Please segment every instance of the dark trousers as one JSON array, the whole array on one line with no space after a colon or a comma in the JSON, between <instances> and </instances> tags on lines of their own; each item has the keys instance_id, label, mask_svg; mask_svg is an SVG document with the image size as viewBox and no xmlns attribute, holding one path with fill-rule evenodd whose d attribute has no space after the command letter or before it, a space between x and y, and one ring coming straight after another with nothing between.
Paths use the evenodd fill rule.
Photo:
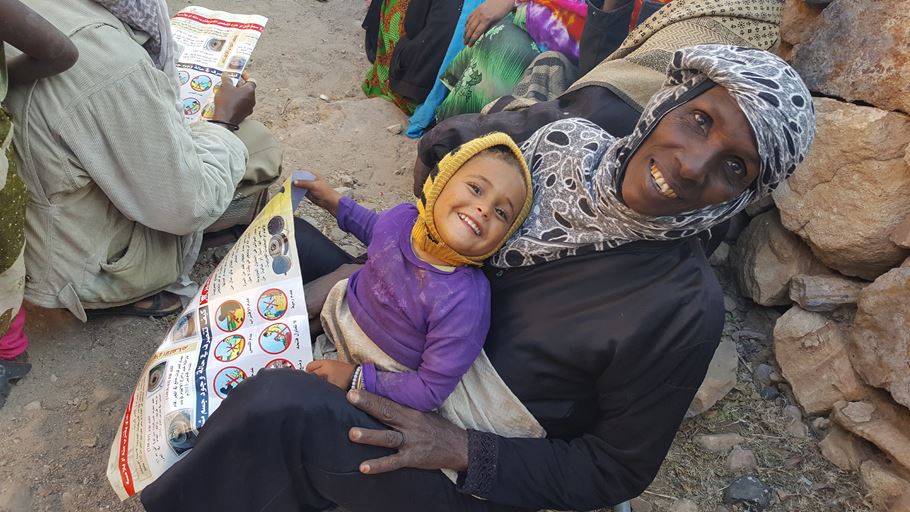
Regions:
<instances>
[{"instance_id":1,"label":"dark trousers","mask_svg":"<svg viewBox=\"0 0 910 512\"><path fill-rule=\"evenodd\" d=\"M368 511L507 511L516 510L459 493L452 482L440 472L408 469L380 475L362 475L358 469L362 461L391 454L394 450L355 444L348 440L348 430L354 426L377 429L386 427L348 403L344 391L309 374L294 370L263 370L234 389L201 429L194 446L183 459L142 492L141 501L149 512L209 511L230 512L279 512L324 510L339 505L351 512ZM295 237L305 283L332 271L353 259L311 225L295 218Z\"/></svg>"},{"instance_id":2,"label":"dark trousers","mask_svg":"<svg viewBox=\"0 0 910 512\"><path fill-rule=\"evenodd\" d=\"M238 385L212 415L200 431L194 448L178 463L142 492L141 501L148 512L169 512L217 510L221 512L277 512L326 510L338 505L351 512L366 511L509 511L518 509L501 506L463 494L440 472L409 469L378 475L363 475L357 470L362 461L390 454L393 450L354 444L347 437L350 427L384 428L382 424L349 404L342 390L314 376L297 370L277 369L263 371Z\"/></svg>"}]
</instances>

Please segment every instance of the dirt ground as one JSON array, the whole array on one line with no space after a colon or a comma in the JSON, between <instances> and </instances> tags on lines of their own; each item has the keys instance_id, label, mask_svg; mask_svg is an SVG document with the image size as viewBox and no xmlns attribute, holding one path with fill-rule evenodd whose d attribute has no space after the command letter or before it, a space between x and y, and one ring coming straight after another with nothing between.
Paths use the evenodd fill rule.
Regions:
<instances>
[{"instance_id":1,"label":"dirt ground","mask_svg":"<svg viewBox=\"0 0 910 512\"><path fill-rule=\"evenodd\" d=\"M98 318L84 325L66 312L28 307L29 352L34 369L15 389L0 415L0 511L142 511L138 500L119 501L109 486L105 474L111 441L139 372L175 317L156 320L147 318ZM362 50L363 33L360 25L366 6L363 1L207 0L199 5L240 13L259 13L271 18L249 68L258 83L258 104L254 117L267 124L285 147L284 172L299 168L323 172L331 182L353 188L354 197L379 209L408 199L416 142L386 129L407 120L394 106L380 99L364 99L359 84L368 64ZM755 451L759 463L755 474L778 490L771 511L869 510L858 490L855 476L842 472L819 457L816 438L796 439L787 434L781 410L788 402L785 393L773 402L760 399L751 383L750 366L774 359L769 350L770 330L775 313L749 309L729 288L731 307L726 335L732 336L746 328L763 334L757 339L737 338L742 359L740 383L728 398L704 416L685 422L657 481L635 504L635 511L668 510L679 497L698 502L698 510L719 511L721 491L733 478L722 456L703 451L692 440L699 433L738 431L746 438L746 447ZM312 218L351 252L357 249L352 240L332 231L330 220L313 208L303 208L302 215ZM225 252L221 249L205 251L194 274L202 278ZM168 0L172 13L190 3Z\"/></svg>"}]
</instances>

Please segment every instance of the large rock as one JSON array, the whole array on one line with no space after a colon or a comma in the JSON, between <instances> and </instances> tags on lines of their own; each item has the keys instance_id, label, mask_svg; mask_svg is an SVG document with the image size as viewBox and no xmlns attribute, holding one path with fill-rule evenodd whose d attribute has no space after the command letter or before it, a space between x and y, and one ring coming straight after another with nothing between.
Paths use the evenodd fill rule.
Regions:
<instances>
[{"instance_id":1,"label":"large rock","mask_svg":"<svg viewBox=\"0 0 910 512\"><path fill-rule=\"evenodd\" d=\"M780 34L782 41L790 45L796 45L805 41L814 33L816 22L823 9L822 6L808 4L803 0L785 0L781 15Z\"/></svg>"},{"instance_id":2,"label":"large rock","mask_svg":"<svg viewBox=\"0 0 910 512\"><path fill-rule=\"evenodd\" d=\"M730 339L721 341L716 350L711 362L706 376L689 407L686 416L690 417L698 415L710 409L714 404L725 396L737 383L738 356L735 345Z\"/></svg>"},{"instance_id":3,"label":"large rock","mask_svg":"<svg viewBox=\"0 0 910 512\"><path fill-rule=\"evenodd\" d=\"M863 463L860 469L860 476L868 498L878 510L893 512L905 512L895 507L903 506L900 501L906 502L906 497L910 492L910 481L906 478L906 474L898 468L890 467L886 463L870 460Z\"/></svg>"},{"instance_id":4,"label":"large rock","mask_svg":"<svg viewBox=\"0 0 910 512\"><path fill-rule=\"evenodd\" d=\"M852 334L851 358L856 369L867 383L889 390L895 401L910 409L910 268L902 267L889 271L863 290L859 296Z\"/></svg>"},{"instance_id":5,"label":"large rock","mask_svg":"<svg viewBox=\"0 0 910 512\"><path fill-rule=\"evenodd\" d=\"M829 272L813 255L810 249L799 237L788 231L782 226L777 210L772 210L756 216L743 231L732 250L728 261L732 264L742 293L758 304L769 306L790 304L789 284L792 277L799 274L817 274Z\"/></svg>"},{"instance_id":6,"label":"large rock","mask_svg":"<svg viewBox=\"0 0 910 512\"><path fill-rule=\"evenodd\" d=\"M833 311L839 307L856 303L860 292L868 283L835 275L814 276L810 275L797 275L791 279L789 289L790 298L805 310L817 312Z\"/></svg>"},{"instance_id":7,"label":"large rock","mask_svg":"<svg viewBox=\"0 0 910 512\"><path fill-rule=\"evenodd\" d=\"M795 173L774 192L773 196L780 211L782 224L806 241L814 253L825 265L847 275L861 277L870 281L903 261L910 253L889 239L892 232L910 213L910 171L907 147L910 142L910 117L869 107L858 106L818 97L815 101L818 126L815 141L805 162L798 167Z\"/></svg>"},{"instance_id":8,"label":"large rock","mask_svg":"<svg viewBox=\"0 0 910 512\"><path fill-rule=\"evenodd\" d=\"M775 354L783 375L790 384L799 403L808 414L819 414L829 411L836 402L844 400L857 400L866 397L868 390L853 370L847 350L848 344L846 328L818 313L808 312L795 305L777 321L774 330L774 342Z\"/></svg>"},{"instance_id":9,"label":"large rock","mask_svg":"<svg viewBox=\"0 0 910 512\"><path fill-rule=\"evenodd\" d=\"M910 0L868 1L838 0L829 5L811 25L812 34L792 50L791 62L811 90L851 101L860 100L887 110L899 110L910 113L910 97L905 86L910 82L910 20Z\"/></svg>"},{"instance_id":10,"label":"large rock","mask_svg":"<svg viewBox=\"0 0 910 512\"><path fill-rule=\"evenodd\" d=\"M880 391L872 391L866 400L855 402L837 402L833 408L833 416L836 422L850 432L865 439L875 445L897 463L905 468L910 468L910 411L894 403L887 394Z\"/></svg>"},{"instance_id":11,"label":"large rock","mask_svg":"<svg viewBox=\"0 0 910 512\"><path fill-rule=\"evenodd\" d=\"M829 461L844 470L858 470L863 462L873 457L875 450L868 442L852 434L835 423L830 425L827 435L819 444L821 454Z\"/></svg>"}]
</instances>

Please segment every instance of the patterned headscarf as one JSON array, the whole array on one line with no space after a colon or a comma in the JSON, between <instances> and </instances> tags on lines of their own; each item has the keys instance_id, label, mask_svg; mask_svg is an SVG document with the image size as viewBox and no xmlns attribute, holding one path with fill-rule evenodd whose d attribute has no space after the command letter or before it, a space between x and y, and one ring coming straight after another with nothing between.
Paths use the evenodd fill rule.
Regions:
<instances>
[{"instance_id":1,"label":"patterned headscarf","mask_svg":"<svg viewBox=\"0 0 910 512\"><path fill-rule=\"evenodd\" d=\"M150 39L143 45L155 63L157 68L166 71L173 66L173 46L167 7L163 0L93 0L107 9L116 17L131 28L147 33Z\"/></svg>"},{"instance_id":2,"label":"patterned headscarf","mask_svg":"<svg viewBox=\"0 0 910 512\"><path fill-rule=\"evenodd\" d=\"M530 265L573 255L607 249L638 240L667 240L687 237L708 229L730 218L756 199L768 194L790 175L807 154L815 132L815 112L809 91L793 69L783 60L764 50L721 45L701 45L676 51L668 68L666 83L651 99L632 134L619 140L585 119L569 119L555 122L538 130L522 147L534 178L535 204L527 221L491 261L494 266L507 267ZM627 207L619 197L626 163L663 117L716 84L724 87L745 115L755 137L761 164L756 182L736 197L726 202L675 215L657 217L640 214Z\"/></svg>"}]
</instances>

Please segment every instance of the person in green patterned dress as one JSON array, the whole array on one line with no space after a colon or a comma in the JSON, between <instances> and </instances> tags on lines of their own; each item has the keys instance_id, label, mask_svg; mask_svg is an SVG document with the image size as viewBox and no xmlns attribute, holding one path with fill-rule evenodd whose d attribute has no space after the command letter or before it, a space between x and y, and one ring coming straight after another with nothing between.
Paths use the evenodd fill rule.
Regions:
<instances>
[{"instance_id":1,"label":"person in green patterned dress","mask_svg":"<svg viewBox=\"0 0 910 512\"><path fill-rule=\"evenodd\" d=\"M26 350L28 339L24 331L25 312L22 306L25 278L24 257L25 237L26 185L17 174L12 145L13 123L5 108L0 104L0 209L0 408L4 405L11 390L11 384L25 376L32 367L27 362ZM6 96L8 79L14 83L26 83L60 73L73 65L78 57L78 51L69 39L44 19L17 0L0 0L0 103ZM9 60L5 59L3 42L23 51L23 54Z\"/></svg>"}]
</instances>

